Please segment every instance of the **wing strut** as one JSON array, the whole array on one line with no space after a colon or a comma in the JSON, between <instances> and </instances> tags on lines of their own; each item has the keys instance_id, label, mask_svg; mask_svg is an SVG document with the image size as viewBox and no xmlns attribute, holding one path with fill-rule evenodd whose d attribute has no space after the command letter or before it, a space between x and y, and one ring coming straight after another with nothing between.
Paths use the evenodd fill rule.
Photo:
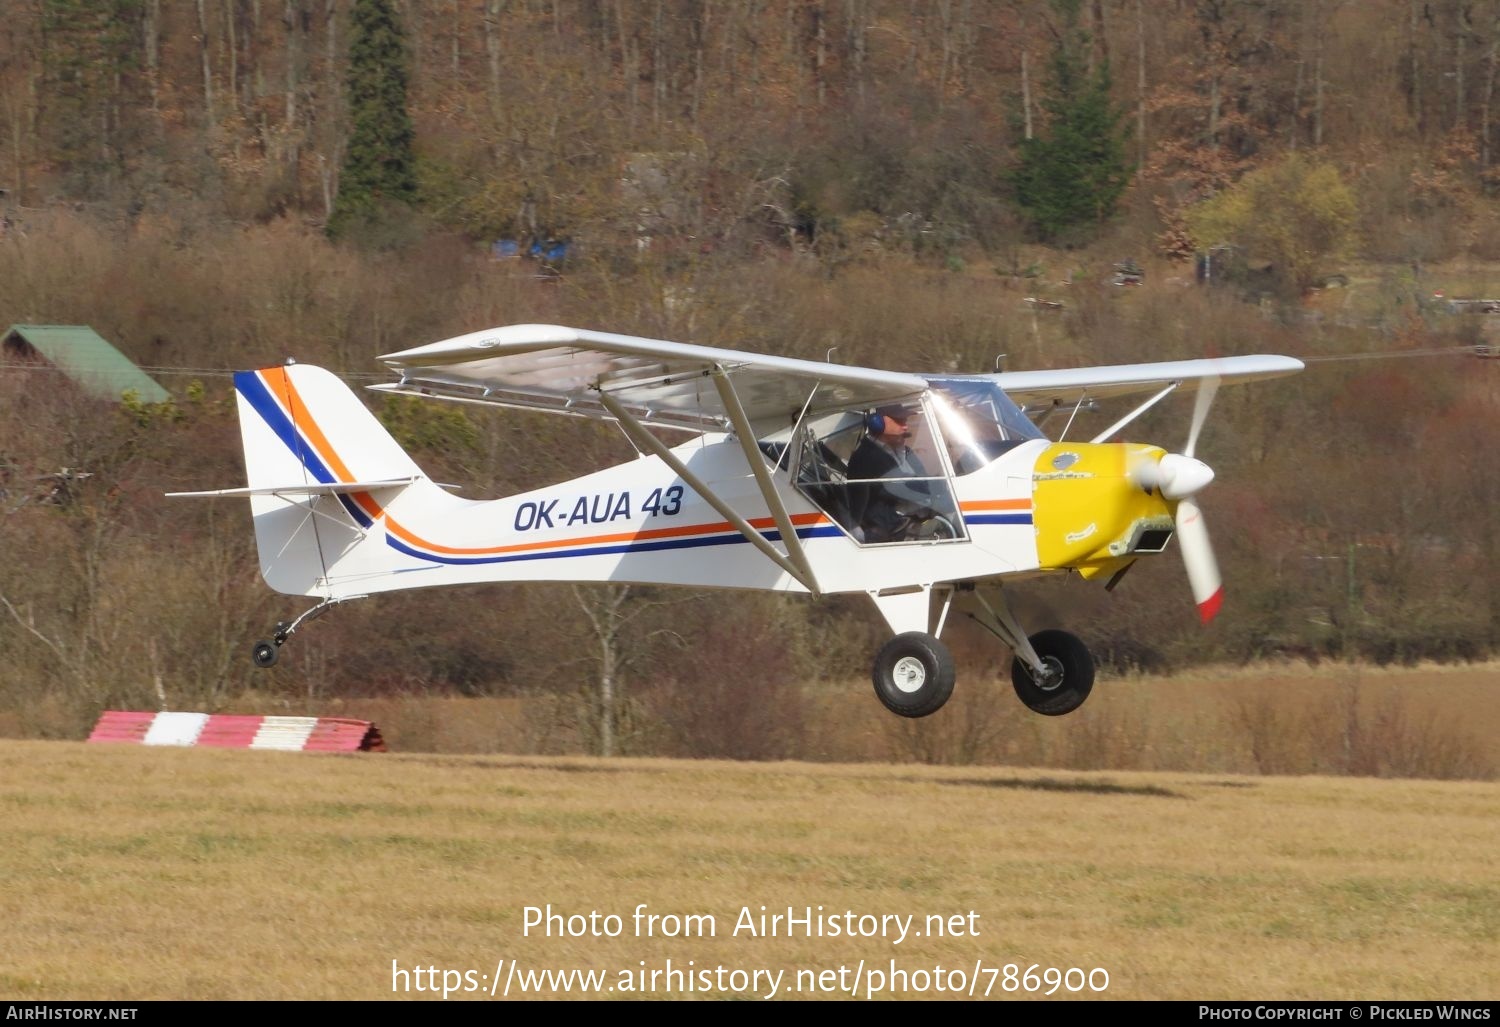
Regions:
<instances>
[{"instance_id":1,"label":"wing strut","mask_svg":"<svg viewBox=\"0 0 1500 1027\"><path fill-rule=\"evenodd\" d=\"M748 418L725 369L720 365L716 365L712 379L722 401L761 493L779 530L789 558L802 573L796 577L816 596L820 594L814 574L787 511L767 469Z\"/></svg>"},{"instance_id":2,"label":"wing strut","mask_svg":"<svg viewBox=\"0 0 1500 1027\"><path fill-rule=\"evenodd\" d=\"M1182 383L1178 382L1172 382L1105 430L1089 441L1093 443L1101 443L1128 425L1177 388Z\"/></svg>"},{"instance_id":3,"label":"wing strut","mask_svg":"<svg viewBox=\"0 0 1500 1027\"><path fill-rule=\"evenodd\" d=\"M770 559L811 592L815 592L815 583L743 518L731 508L678 458L666 445L649 432L606 391L600 387L598 393L601 403L635 441L661 459L706 501Z\"/></svg>"}]
</instances>

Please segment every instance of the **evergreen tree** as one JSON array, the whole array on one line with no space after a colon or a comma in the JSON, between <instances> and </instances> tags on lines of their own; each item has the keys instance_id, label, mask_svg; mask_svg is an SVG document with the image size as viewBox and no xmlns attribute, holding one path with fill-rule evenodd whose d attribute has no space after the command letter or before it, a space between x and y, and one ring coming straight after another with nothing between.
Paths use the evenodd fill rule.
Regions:
<instances>
[{"instance_id":1,"label":"evergreen tree","mask_svg":"<svg viewBox=\"0 0 1500 1027\"><path fill-rule=\"evenodd\" d=\"M1047 116L1041 133L1021 144L1020 163L1011 176L1017 201L1045 240L1056 240L1072 230L1104 222L1112 213L1133 171L1127 162L1121 111L1112 104L1110 74L1107 64L1101 60L1091 75L1086 62L1091 39L1079 26L1079 0L1053 0L1063 22L1050 63L1046 98L1042 105Z\"/></svg>"},{"instance_id":2,"label":"evergreen tree","mask_svg":"<svg viewBox=\"0 0 1500 1027\"><path fill-rule=\"evenodd\" d=\"M394 212L414 205L417 193L412 123L407 108L406 40L392 0L354 0L347 89L352 128L328 231L334 238L377 226Z\"/></svg>"},{"instance_id":3,"label":"evergreen tree","mask_svg":"<svg viewBox=\"0 0 1500 1027\"><path fill-rule=\"evenodd\" d=\"M63 192L72 198L104 199L126 170L128 150L139 144L141 97L137 73L141 0L39 0L41 52L37 56L41 73L41 129L62 174Z\"/></svg>"}]
</instances>

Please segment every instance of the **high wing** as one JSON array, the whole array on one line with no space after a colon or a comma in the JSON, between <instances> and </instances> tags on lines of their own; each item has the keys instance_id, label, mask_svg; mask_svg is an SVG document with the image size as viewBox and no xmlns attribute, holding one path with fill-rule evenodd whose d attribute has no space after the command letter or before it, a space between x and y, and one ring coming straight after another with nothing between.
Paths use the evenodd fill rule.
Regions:
<instances>
[{"instance_id":1,"label":"high wing","mask_svg":"<svg viewBox=\"0 0 1500 1027\"><path fill-rule=\"evenodd\" d=\"M877 406L921 393L928 385L921 375L821 362L552 325L529 324L499 327L379 357L401 377L397 383L371 386L380 391L554 412L599 419L615 419L599 396L601 389L642 424L691 430L728 431L732 419L711 379L717 374L728 377L749 421L759 429L788 425L802 412ZM1173 388L1191 392L1207 379L1226 385L1291 375L1303 369L1302 361L1275 354L945 377L990 379L1029 412L1085 400L1102 399Z\"/></svg>"},{"instance_id":2,"label":"high wing","mask_svg":"<svg viewBox=\"0 0 1500 1027\"><path fill-rule=\"evenodd\" d=\"M372 387L381 391L554 412L618 422L637 447L661 459L750 542L816 595L820 589L787 510L755 441L763 433L793 426L802 417L829 410L868 407L920 395L928 386L921 376L550 325L513 325L486 330L381 357L401 377L397 383ZM645 426L734 433L780 535L784 552L776 548Z\"/></svg>"},{"instance_id":3,"label":"high wing","mask_svg":"<svg viewBox=\"0 0 1500 1027\"><path fill-rule=\"evenodd\" d=\"M490 329L387 355L379 358L401 376L399 382L371 387L380 391L554 412L599 419L617 419L613 406L645 425L703 431L731 431L737 413L725 404L737 401L751 425L762 431L791 425L804 412L876 406L920 394L928 384L918 375L804 360L551 325L514 325ZM716 378L732 384L733 398L727 399Z\"/></svg>"},{"instance_id":4,"label":"high wing","mask_svg":"<svg viewBox=\"0 0 1500 1027\"><path fill-rule=\"evenodd\" d=\"M1092 399L1103 399L1158 390L1174 385L1181 391L1194 391L1205 381L1216 380L1216 384L1245 383L1293 374L1305 369L1301 360L1280 355L1248 355L1215 358L1064 369L1007 372L982 376L995 381L1012 399L1030 410Z\"/></svg>"}]
</instances>

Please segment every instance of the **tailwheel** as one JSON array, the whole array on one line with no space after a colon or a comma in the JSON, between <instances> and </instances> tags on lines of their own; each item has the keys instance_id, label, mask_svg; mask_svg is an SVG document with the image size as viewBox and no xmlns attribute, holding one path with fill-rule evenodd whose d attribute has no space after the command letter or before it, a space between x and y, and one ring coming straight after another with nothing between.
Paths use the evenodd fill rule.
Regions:
<instances>
[{"instance_id":1,"label":"tailwheel","mask_svg":"<svg viewBox=\"0 0 1500 1027\"><path fill-rule=\"evenodd\" d=\"M948 647L933 635L916 631L899 634L884 645L875 659L872 676L876 693L883 705L892 712L904 717L917 718L929 715L940 709L952 694L955 678L954 662Z\"/></svg>"},{"instance_id":2,"label":"tailwheel","mask_svg":"<svg viewBox=\"0 0 1500 1027\"><path fill-rule=\"evenodd\" d=\"M290 622L278 621L273 631L271 640L258 640L252 648L252 660L257 667L266 668L273 666L277 661L280 647L284 645L303 623L320 616L334 605L356 599L365 598L365 595L351 595L325 598L315 606L298 616Z\"/></svg>"},{"instance_id":3,"label":"tailwheel","mask_svg":"<svg viewBox=\"0 0 1500 1027\"><path fill-rule=\"evenodd\" d=\"M1069 633L1058 630L1046 630L1030 636L1029 641L1046 669L1038 675L1018 656L1012 662L1012 679L1014 688L1021 701L1034 712L1049 716L1060 716L1076 710L1087 698L1093 686L1095 669L1091 654L1081 640Z\"/></svg>"},{"instance_id":4,"label":"tailwheel","mask_svg":"<svg viewBox=\"0 0 1500 1027\"><path fill-rule=\"evenodd\" d=\"M275 643L264 640L256 642L252 650L252 659L257 667L266 668L272 666L277 662L279 641Z\"/></svg>"}]
</instances>

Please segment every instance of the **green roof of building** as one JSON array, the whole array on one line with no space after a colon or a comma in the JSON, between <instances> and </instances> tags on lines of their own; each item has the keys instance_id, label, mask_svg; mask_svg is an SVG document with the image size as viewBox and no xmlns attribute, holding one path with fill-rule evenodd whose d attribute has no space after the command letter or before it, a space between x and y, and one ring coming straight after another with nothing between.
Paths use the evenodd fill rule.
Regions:
<instances>
[{"instance_id":1,"label":"green roof of building","mask_svg":"<svg viewBox=\"0 0 1500 1027\"><path fill-rule=\"evenodd\" d=\"M89 326L49 325L12 325L0 340L5 350L26 357L39 356L56 367L84 391L99 398L119 401L125 392L133 392L138 400L147 403L167 402L171 395Z\"/></svg>"}]
</instances>

